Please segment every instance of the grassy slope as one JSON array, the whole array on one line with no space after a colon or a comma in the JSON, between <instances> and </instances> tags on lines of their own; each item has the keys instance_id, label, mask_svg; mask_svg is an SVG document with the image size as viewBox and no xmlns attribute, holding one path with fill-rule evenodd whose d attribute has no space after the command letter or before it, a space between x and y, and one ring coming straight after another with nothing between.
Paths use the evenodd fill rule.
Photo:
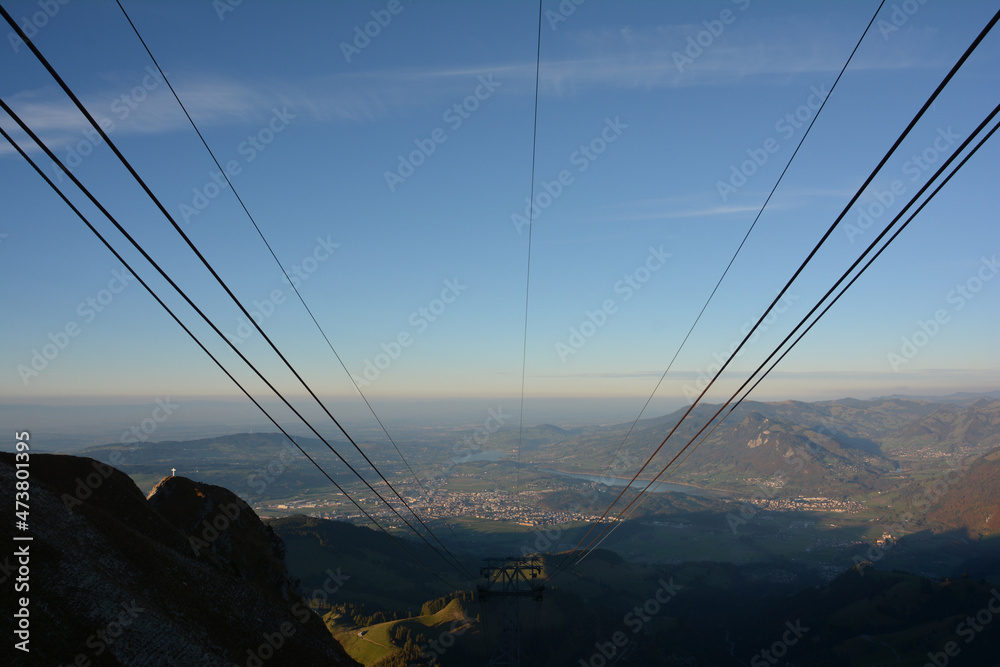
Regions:
<instances>
[{"instance_id":1,"label":"grassy slope","mask_svg":"<svg viewBox=\"0 0 1000 667\"><path fill-rule=\"evenodd\" d=\"M436 614L419 616L382 623L362 628L338 625L336 618L329 615L326 620L329 628L351 657L365 665L371 665L399 651L400 647L393 644L391 637L393 630L398 626L408 627L413 633L435 638L453 629L458 632L462 632L474 624L459 600L453 600ZM365 636L358 636L363 631Z\"/></svg>"}]
</instances>

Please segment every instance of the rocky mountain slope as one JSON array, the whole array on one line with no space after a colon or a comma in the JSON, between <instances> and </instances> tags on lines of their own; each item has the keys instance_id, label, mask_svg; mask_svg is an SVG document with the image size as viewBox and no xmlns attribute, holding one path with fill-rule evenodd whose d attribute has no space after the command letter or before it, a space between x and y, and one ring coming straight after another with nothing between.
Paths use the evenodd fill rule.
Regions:
<instances>
[{"instance_id":1,"label":"rocky mountain slope","mask_svg":"<svg viewBox=\"0 0 1000 667\"><path fill-rule=\"evenodd\" d=\"M30 653L15 652L13 664L162 665L355 665L297 593L284 565L284 546L243 501L225 489L177 477L165 478L146 499L127 475L92 459L72 456L33 454L30 460L31 481L29 529L20 535L30 535L30 590L17 595L28 596L31 622ZM13 454L0 454L0 503L14 507L15 476ZM0 595L5 609L15 608L13 587L5 584ZM11 522L4 522L3 538L12 545ZM14 577L9 560L3 562L3 578ZM4 615L8 638L13 635L12 616Z\"/></svg>"}]
</instances>

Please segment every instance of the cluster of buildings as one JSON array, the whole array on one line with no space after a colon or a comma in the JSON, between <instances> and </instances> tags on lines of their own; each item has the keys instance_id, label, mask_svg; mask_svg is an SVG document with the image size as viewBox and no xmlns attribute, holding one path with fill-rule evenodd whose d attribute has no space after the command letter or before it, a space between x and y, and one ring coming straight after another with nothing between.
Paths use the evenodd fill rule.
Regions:
<instances>
[{"instance_id":1,"label":"cluster of buildings","mask_svg":"<svg viewBox=\"0 0 1000 667\"><path fill-rule=\"evenodd\" d=\"M745 498L738 501L743 504L750 504L769 511L779 511L792 512L805 511L828 512L840 512L853 513L864 509L864 505L860 502L851 500L838 500L822 497L813 497L809 498Z\"/></svg>"},{"instance_id":2,"label":"cluster of buildings","mask_svg":"<svg viewBox=\"0 0 1000 667\"><path fill-rule=\"evenodd\" d=\"M522 497L499 491L464 492L443 492L435 494L429 499L417 500L425 517L433 519L443 519L461 516L473 517L481 519L510 522L525 526L552 525L563 524L571 522L597 520L598 516L571 511L550 511L533 506L537 499L533 494L527 494Z\"/></svg>"},{"instance_id":3,"label":"cluster of buildings","mask_svg":"<svg viewBox=\"0 0 1000 667\"><path fill-rule=\"evenodd\" d=\"M409 505L418 512L423 520L447 519L455 517L470 517L487 520L508 522L524 526L558 525L579 521L597 521L599 516L572 511L550 511L537 507L537 497L533 494L516 495L500 491L462 492L435 491L429 496L412 497L404 494ZM259 505L254 509L273 515L307 514L317 518L352 521L365 519L362 513L352 504L339 496L327 502L318 502L314 500L303 500ZM393 512L379 502L362 498L361 503L369 514L389 526L403 525ZM401 511L402 516L407 516L407 512Z\"/></svg>"}]
</instances>

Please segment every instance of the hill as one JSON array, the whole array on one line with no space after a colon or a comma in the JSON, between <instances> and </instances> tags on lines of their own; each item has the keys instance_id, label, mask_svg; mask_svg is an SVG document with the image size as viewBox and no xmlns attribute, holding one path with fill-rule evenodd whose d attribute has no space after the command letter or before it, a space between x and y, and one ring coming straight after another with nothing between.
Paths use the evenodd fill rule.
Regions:
<instances>
[{"instance_id":1,"label":"hill","mask_svg":"<svg viewBox=\"0 0 1000 667\"><path fill-rule=\"evenodd\" d=\"M366 665L381 667L399 667L414 665L429 665L439 661L443 651L435 650L434 646L442 648L442 640L449 650L448 664L480 664L489 659L483 640L483 630L478 616L471 611L472 593L464 593L457 596L423 604L425 614L368 625L353 624L348 615L339 611L332 611L325 617L330 630L351 656ZM435 602L439 602L445 605L433 613L427 610Z\"/></svg>"},{"instance_id":2,"label":"hill","mask_svg":"<svg viewBox=\"0 0 1000 667\"><path fill-rule=\"evenodd\" d=\"M291 517L273 520L269 524L288 549L288 567L300 581L303 590L311 591L321 587L333 562L358 583L351 585L349 581L340 596L330 602L349 600L354 603L377 609L406 614L421 607L424 602L452 592L455 588L437 577L453 578L454 574L427 545L406 539L397 544L389 536L367 527L297 515ZM406 551L433 569L429 571L417 564Z\"/></svg>"},{"instance_id":3,"label":"hill","mask_svg":"<svg viewBox=\"0 0 1000 667\"><path fill-rule=\"evenodd\" d=\"M964 407L951 404L937 405L934 411L920 419L916 419L886 436L887 446L898 449L905 448L911 449L920 448L952 453L971 448L991 447L1000 444L1000 433L997 428L1000 423L1000 401L981 398Z\"/></svg>"},{"instance_id":4,"label":"hill","mask_svg":"<svg viewBox=\"0 0 1000 667\"><path fill-rule=\"evenodd\" d=\"M977 537L1000 533L1000 461L1000 448L996 448L972 463L962 476L959 483L950 485L929 511L928 518L951 529L964 528L970 536Z\"/></svg>"}]
</instances>

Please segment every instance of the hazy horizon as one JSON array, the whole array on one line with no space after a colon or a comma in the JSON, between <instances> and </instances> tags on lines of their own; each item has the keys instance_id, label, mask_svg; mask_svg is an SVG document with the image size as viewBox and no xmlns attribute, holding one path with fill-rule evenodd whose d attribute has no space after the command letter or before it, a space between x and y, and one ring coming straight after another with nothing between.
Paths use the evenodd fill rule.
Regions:
<instances>
[{"instance_id":1,"label":"hazy horizon","mask_svg":"<svg viewBox=\"0 0 1000 667\"><path fill-rule=\"evenodd\" d=\"M278 433L278 429L250 402L206 397L161 396L150 400L135 398L128 402L110 402L84 397L82 402L14 403L0 401L0 428L12 431L30 430L39 451L71 451L87 446L127 442L200 439L250 431ZM386 400L373 407L393 437L410 430L429 428L467 430L479 429L490 415L499 415L503 420L502 428L518 428L519 396L487 399L460 397L430 399ZM636 419L645 400L641 397L551 397L526 401L525 427L547 424L563 427L576 427L627 423ZM341 404L335 398L320 397L355 438L382 440L385 436L366 407L355 404ZM925 395L898 393L864 396L860 394L811 398L796 397L774 398L750 397L749 401L776 402L791 400L815 402L845 399L873 399L896 395L916 399L942 399L956 393L1000 397L1000 389L982 391L964 391ZM659 417L684 407L687 403L672 405L653 401L643 414L643 419ZM313 434L301 423L290 418L281 422L292 435L309 437ZM342 437L329 422L317 417L311 420L314 425L338 439ZM272 414L281 414L283 407L275 401L261 401ZM298 396L293 403L300 409L308 403Z\"/></svg>"},{"instance_id":2,"label":"hazy horizon","mask_svg":"<svg viewBox=\"0 0 1000 667\"><path fill-rule=\"evenodd\" d=\"M690 399L746 334L993 10L988 2L924 6L898 30L873 26L822 109L818 110L871 15L869 3L740 3L729 7L728 24L702 3L591 3L553 25L543 20L536 117L537 8L524 3L411 5L359 54L338 46L369 13L351 2L310 5L310 22L282 5L242 5L221 17L208 4L135 5L131 16L219 158L290 277L290 285L224 182L213 181L214 164L116 5L69 4L37 33L35 42L95 115L114 125L109 135L266 332L317 393L355 403L352 376L376 408L404 397L519 397L525 395L525 420L532 423L534 397L647 397L670 364L656 401L669 408ZM943 393L1000 387L994 332L1000 323L995 209L991 202L998 145L988 142L756 391L759 399ZM0 400L44 401L61 396L240 396L239 392L9 146L0 149L6 210L0 248L3 309L19 322L0 331L5 370L0 380ZM999 44L990 37L954 78L749 340L705 400L726 397L767 355L989 110ZM209 315L224 335L286 393L304 391L110 152L26 48L7 50L0 92ZM91 216L122 254L256 397L267 389L101 218ZM802 137L805 141L691 336L671 360ZM295 34L283 50L262 52L244 38L248 31ZM339 363L291 289L295 284L344 363ZM709 23L717 29L708 46L688 43ZM28 1L10 5L15 18L38 9ZM30 155L42 156L19 130L13 133ZM77 191L68 196L92 211ZM175 35L192 33L181 49Z\"/></svg>"}]
</instances>

